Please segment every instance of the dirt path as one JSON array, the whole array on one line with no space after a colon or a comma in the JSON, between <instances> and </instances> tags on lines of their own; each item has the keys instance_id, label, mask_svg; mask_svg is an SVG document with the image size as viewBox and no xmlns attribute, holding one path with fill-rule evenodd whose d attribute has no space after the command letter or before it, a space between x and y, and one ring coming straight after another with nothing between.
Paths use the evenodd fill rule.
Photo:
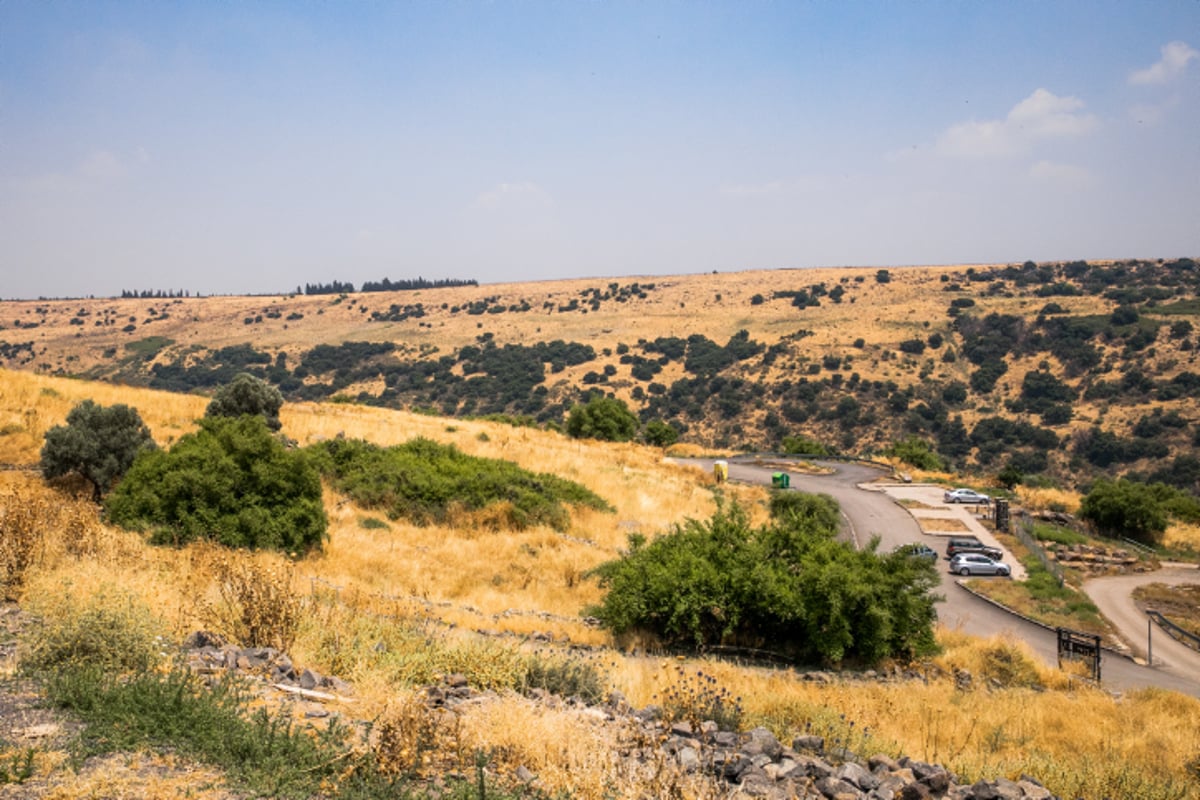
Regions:
<instances>
[{"instance_id":1,"label":"dirt path","mask_svg":"<svg viewBox=\"0 0 1200 800\"><path fill-rule=\"evenodd\" d=\"M1193 565L1171 564L1155 572L1089 579L1083 583L1083 589L1116 628L1135 654L1145 661L1147 654L1147 634L1150 630L1154 666L1188 678L1200 675L1200 653L1173 639L1157 626L1148 628L1146 615L1135 604L1132 594L1136 587L1153 583L1177 584L1200 584L1200 569Z\"/></svg>"}]
</instances>

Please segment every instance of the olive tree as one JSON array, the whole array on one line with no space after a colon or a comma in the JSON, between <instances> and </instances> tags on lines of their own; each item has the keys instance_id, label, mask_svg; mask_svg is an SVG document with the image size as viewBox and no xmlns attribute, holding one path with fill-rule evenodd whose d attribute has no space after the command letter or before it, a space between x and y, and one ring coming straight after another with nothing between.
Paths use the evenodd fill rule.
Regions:
<instances>
[{"instance_id":1,"label":"olive tree","mask_svg":"<svg viewBox=\"0 0 1200 800\"><path fill-rule=\"evenodd\" d=\"M244 415L261 415L265 420L269 429L276 432L283 426L278 415L283 402L283 397L279 390L262 380L247 373L240 373L229 383L217 390L205 413L205 417L236 417Z\"/></svg>"},{"instance_id":2,"label":"olive tree","mask_svg":"<svg viewBox=\"0 0 1200 800\"><path fill-rule=\"evenodd\" d=\"M65 425L56 426L47 431L41 453L41 470L47 480L75 473L87 480L92 486L94 500L99 501L129 469L140 452L157 448L150 432L135 408L122 404L104 407L89 399L82 402L69 412Z\"/></svg>"}]
</instances>

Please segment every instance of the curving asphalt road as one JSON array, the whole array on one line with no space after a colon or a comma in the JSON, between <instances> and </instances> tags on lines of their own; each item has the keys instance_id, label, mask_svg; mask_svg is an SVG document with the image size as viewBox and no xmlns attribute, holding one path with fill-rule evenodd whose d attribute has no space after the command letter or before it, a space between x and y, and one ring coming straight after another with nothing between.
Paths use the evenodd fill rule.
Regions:
<instances>
[{"instance_id":1,"label":"curving asphalt road","mask_svg":"<svg viewBox=\"0 0 1200 800\"><path fill-rule=\"evenodd\" d=\"M839 502L845 522L844 534L860 547L878 535L881 549L885 551L909 542L923 542L941 552L941 543L938 538L924 534L911 515L884 492L859 487L884 475L884 469L860 463L833 461L811 462L830 469L829 475L790 474L791 487L802 491L828 494ZM1055 632L1011 614L966 591L941 569L941 601L938 605L939 620L946 626L979 636L1006 634L1026 642L1036 654L1048 664L1057 664L1057 636ZM1122 656L1106 652L1102 659L1102 682L1107 687L1120 690L1156 686L1200 697L1200 672L1175 658L1160 657L1158 641L1167 638L1164 634L1155 640L1155 668L1144 666ZM781 463L778 458L766 463L753 455L727 459L730 480L770 485L772 473L779 470L769 465ZM711 472L714 459L679 459L679 463L691 463Z\"/></svg>"},{"instance_id":2,"label":"curving asphalt road","mask_svg":"<svg viewBox=\"0 0 1200 800\"><path fill-rule=\"evenodd\" d=\"M1123 634L1136 654L1143 659L1147 658L1147 636L1152 651L1154 666L1165 671L1184 675L1200 673L1200 653L1172 638L1157 626L1148 627L1146 614L1138 608L1131 595L1136 587L1153 583L1161 583L1169 585L1200 584L1200 572L1195 565L1172 564L1154 572L1095 578L1085 581L1083 588L1100 610Z\"/></svg>"}]
</instances>

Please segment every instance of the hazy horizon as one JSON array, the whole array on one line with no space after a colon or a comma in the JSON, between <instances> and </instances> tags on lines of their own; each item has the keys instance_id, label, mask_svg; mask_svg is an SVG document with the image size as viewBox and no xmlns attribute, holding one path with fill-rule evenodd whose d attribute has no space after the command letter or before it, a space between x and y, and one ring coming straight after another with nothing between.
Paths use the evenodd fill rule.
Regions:
<instances>
[{"instance_id":1,"label":"hazy horizon","mask_svg":"<svg viewBox=\"0 0 1200 800\"><path fill-rule=\"evenodd\" d=\"M452 278L491 283L784 268L966 264L1199 256L1200 237L1200 3L1122 3L566 3L502 2L296 4L0 3L0 298L111 296L127 290L184 290L194 294L279 294L309 283Z\"/></svg>"}]
</instances>

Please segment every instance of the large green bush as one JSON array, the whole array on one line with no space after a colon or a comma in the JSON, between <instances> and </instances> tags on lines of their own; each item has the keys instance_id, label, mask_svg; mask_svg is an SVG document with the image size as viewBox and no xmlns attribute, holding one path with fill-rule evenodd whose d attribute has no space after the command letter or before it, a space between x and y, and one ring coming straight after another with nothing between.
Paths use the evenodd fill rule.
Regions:
<instances>
[{"instance_id":1,"label":"large green bush","mask_svg":"<svg viewBox=\"0 0 1200 800\"><path fill-rule=\"evenodd\" d=\"M585 438L609 441L630 441L637 432L639 424L638 419L620 399L596 396L588 400L585 404L574 406L569 413L566 426L568 434L573 438Z\"/></svg>"},{"instance_id":2,"label":"large green bush","mask_svg":"<svg viewBox=\"0 0 1200 800\"><path fill-rule=\"evenodd\" d=\"M1121 536L1132 538L1150 544L1156 544L1161 541L1168 522L1168 514L1154 487L1122 479L1114 481L1099 479L1083 499L1080 509L1080 517L1092 523L1101 534L1114 537Z\"/></svg>"},{"instance_id":3,"label":"large green bush","mask_svg":"<svg viewBox=\"0 0 1200 800\"><path fill-rule=\"evenodd\" d=\"M634 536L627 556L602 565L594 572L608 591L601 605L589 611L617 634L638 630L655 634L666 646L702 649L718 645L770 648L801 662L840 663L847 659L870 664L887 657L907 658L933 651L935 568L927 562L900 554L880 555L871 547L861 552L835 538L837 522L836 504L831 499L784 492L772 523L753 528L741 506L721 507L708 521L690 520L648 544Z\"/></svg>"},{"instance_id":4,"label":"large green bush","mask_svg":"<svg viewBox=\"0 0 1200 800\"><path fill-rule=\"evenodd\" d=\"M457 510L473 512L504 503L507 527L520 529L543 523L564 530L570 521L566 505L578 505L604 510L612 509L603 499L581 485L546 473L532 473L508 461L470 456L453 447L420 437L398 446L385 448L360 440L336 439L318 443L309 449L321 472L334 482L334 486L364 507L384 509L391 518L407 518L419 524L444 522Z\"/></svg>"},{"instance_id":5,"label":"large green bush","mask_svg":"<svg viewBox=\"0 0 1200 800\"><path fill-rule=\"evenodd\" d=\"M200 430L183 437L168 451L143 452L105 504L111 520L128 528L153 531L158 543L182 543L199 539L210 539L231 547L269 548L299 553L321 545L327 526L319 475L304 452L288 450L270 431L261 416L244 416L235 418L211 417L200 420Z\"/></svg>"}]
</instances>

